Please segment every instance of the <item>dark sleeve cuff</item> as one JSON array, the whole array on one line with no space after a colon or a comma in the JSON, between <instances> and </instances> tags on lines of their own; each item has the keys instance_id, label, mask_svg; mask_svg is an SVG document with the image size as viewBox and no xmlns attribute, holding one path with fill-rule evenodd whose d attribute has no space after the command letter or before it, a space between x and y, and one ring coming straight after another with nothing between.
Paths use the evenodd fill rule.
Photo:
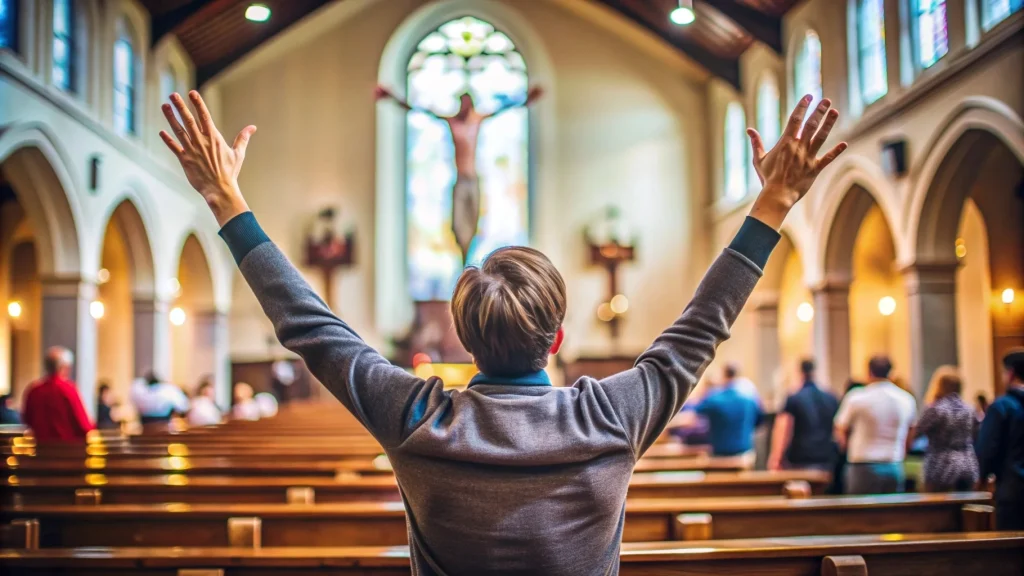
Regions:
<instances>
[{"instance_id":1,"label":"dark sleeve cuff","mask_svg":"<svg viewBox=\"0 0 1024 576\"><path fill-rule=\"evenodd\" d=\"M781 237L780 233L758 220L748 216L732 241L729 248L743 255L763 270L771 253Z\"/></svg>"},{"instance_id":2,"label":"dark sleeve cuff","mask_svg":"<svg viewBox=\"0 0 1024 576\"><path fill-rule=\"evenodd\" d=\"M247 254L260 245L270 241L250 210L234 217L221 228L219 234L226 243L237 264L240 264Z\"/></svg>"}]
</instances>

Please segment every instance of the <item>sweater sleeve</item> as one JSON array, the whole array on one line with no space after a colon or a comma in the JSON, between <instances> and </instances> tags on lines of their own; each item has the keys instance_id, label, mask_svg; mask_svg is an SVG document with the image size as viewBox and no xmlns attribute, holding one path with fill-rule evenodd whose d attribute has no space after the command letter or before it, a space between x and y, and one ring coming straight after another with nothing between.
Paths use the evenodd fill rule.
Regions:
<instances>
[{"instance_id":1,"label":"sweater sleeve","mask_svg":"<svg viewBox=\"0 0 1024 576\"><path fill-rule=\"evenodd\" d=\"M681 407L714 357L717 347L729 337L731 327L752 292L773 249L780 237L777 232L759 221L748 217L730 246L715 261L705 275L690 303L675 322L659 336L640 357L633 368L600 382L612 411L616 415L638 459L665 428Z\"/></svg>"},{"instance_id":2,"label":"sweater sleeve","mask_svg":"<svg viewBox=\"0 0 1024 576\"><path fill-rule=\"evenodd\" d=\"M278 338L285 347L301 356L313 374L369 431L386 448L399 444L408 432L448 399L438 378L423 380L390 363L360 338L352 328L334 314L277 247L269 240L250 211L231 219L220 232L237 262L244 278L256 296L264 312L273 324Z\"/></svg>"}]
</instances>

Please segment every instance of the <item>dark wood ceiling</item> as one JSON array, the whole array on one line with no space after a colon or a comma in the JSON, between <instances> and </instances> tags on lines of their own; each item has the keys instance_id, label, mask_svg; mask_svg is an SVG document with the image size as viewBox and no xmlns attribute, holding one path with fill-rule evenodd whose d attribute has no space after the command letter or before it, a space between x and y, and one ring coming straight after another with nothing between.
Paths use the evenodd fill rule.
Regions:
<instances>
[{"instance_id":1,"label":"dark wood ceiling","mask_svg":"<svg viewBox=\"0 0 1024 576\"><path fill-rule=\"evenodd\" d=\"M628 19L644 27L709 70L735 86L740 86L739 57L755 41L760 41L779 53L782 49L781 17L800 0L693 0L697 21L686 27L675 26L667 16L677 5L677 0L578 0L602 3ZM243 17L250 0L141 0L151 15L152 37L154 44L169 32L175 34L195 64L197 83L201 85L264 42L329 2L346 0L260 0L272 10L270 21L263 23L250 22Z\"/></svg>"}]
</instances>

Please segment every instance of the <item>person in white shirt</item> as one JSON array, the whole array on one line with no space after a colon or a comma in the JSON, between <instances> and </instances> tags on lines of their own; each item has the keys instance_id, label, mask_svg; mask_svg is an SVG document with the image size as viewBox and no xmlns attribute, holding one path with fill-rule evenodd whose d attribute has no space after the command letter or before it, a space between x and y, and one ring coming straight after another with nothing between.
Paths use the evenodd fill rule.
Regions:
<instances>
[{"instance_id":1,"label":"person in white shirt","mask_svg":"<svg viewBox=\"0 0 1024 576\"><path fill-rule=\"evenodd\" d=\"M131 396L143 425L167 423L175 413L183 415L188 412L190 405L188 398L180 388L170 383L163 381L150 371L145 378L138 378L132 383Z\"/></svg>"},{"instance_id":2,"label":"person in white shirt","mask_svg":"<svg viewBox=\"0 0 1024 576\"><path fill-rule=\"evenodd\" d=\"M259 404L254 399L254 391L250 384L243 382L237 382L234 387L234 393L235 403L232 410L232 417L237 420L259 420L261 417L261 412Z\"/></svg>"},{"instance_id":3,"label":"person in white shirt","mask_svg":"<svg viewBox=\"0 0 1024 576\"><path fill-rule=\"evenodd\" d=\"M204 380L198 386L193 397L191 409L188 414L188 421L191 426L195 427L216 425L221 423L223 419L222 412L215 402L215 389L209 381Z\"/></svg>"},{"instance_id":4,"label":"person in white shirt","mask_svg":"<svg viewBox=\"0 0 1024 576\"><path fill-rule=\"evenodd\" d=\"M871 494L903 492L905 479L903 466L908 440L913 438L912 430L917 416L917 405L915 397L888 380L893 365L887 356L874 356L869 362L868 370L870 382L867 386L851 391L843 400L834 421L836 438L841 446L846 446L848 465L845 472L844 485L847 494Z\"/></svg>"}]
</instances>

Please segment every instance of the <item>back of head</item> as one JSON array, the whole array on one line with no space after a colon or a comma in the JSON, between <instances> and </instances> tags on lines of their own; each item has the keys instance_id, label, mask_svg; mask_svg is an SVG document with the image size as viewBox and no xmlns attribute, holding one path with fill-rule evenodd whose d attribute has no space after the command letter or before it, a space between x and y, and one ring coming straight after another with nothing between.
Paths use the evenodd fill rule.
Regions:
<instances>
[{"instance_id":1,"label":"back of head","mask_svg":"<svg viewBox=\"0 0 1024 576\"><path fill-rule=\"evenodd\" d=\"M48 349L44 358L44 370L46 375L51 377L61 375L68 370L73 365L74 359L74 355L72 351L64 347L55 346Z\"/></svg>"},{"instance_id":2,"label":"back of head","mask_svg":"<svg viewBox=\"0 0 1024 576\"><path fill-rule=\"evenodd\" d=\"M207 395L208 391L212 389L212 386L210 382L205 380L198 385L194 393L194 397L202 397Z\"/></svg>"},{"instance_id":3,"label":"back of head","mask_svg":"<svg viewBox=\"0 0 1024 576\"><path fill-rule=\"evenodd\" d=\"M153 386L161 382L161 379L155 372L151 371L146 373L145 378L146 382L149 386Z\"/></svg>"},{"instance_id":4,"label":"back of head","mask_svg":"<svg viewBox=\"0 0 1024 576\"><path fill-rule=\"evenodd\" d=\"M1003 365L1006 370L1011 381L1020 384L1024 383L1024 348L1014 348L1007 353L1003 359Z\"/></svg>"},{"instance_id":5,"label":"back of head","mask_svg":"<svg viewBox=\"0 0 1024 576\"><path fill-rule=\"evenodd\" d=\"M962 380L956 367L949 365L944 365L936 369L929 384L925 397L925 403L930 404L937 400L950 395L960 395L962 387Z\"/></svg>"},{"instance_id":6,"label":"back of head","mask_svg":"<svg viewBox=\"0 0 1024 576\"><path fill-rule=\"evenodd\" d=\"M729 362L723 369L723 375L726 381L731 381L739 376L741 370L739 364L734 362Z\"/></svg>"},{"instance_id":7,"label":"back of head","mask_svg":"<svg viewBox=\"0 0 1024 576\"><path fill-rule=\"evenodd\" d=\"M467 268L457 282L451 302L451 309L457 334L462 344L473 357L479 371L492 376L517 376L542 370L547 365L548 355L564 319L566 307L566 293L564 281L549 259L537 250L524 247L509 247L497 250L487 257L481 266Z\"/></svg>"},{"instance_id":8,"label":"back of head","mask_svg":"<svg viewBox=\"0 0 1024 576\"><path fill-rule=\"evenodd\" d=\"M813 360L809 359L803 359L800 364L800 370L802 378L806 381L813 380L814 376L815 368L815 364Z\"/></svg>"},{"instance_id":9,"label":"back of head","mask_svg":"<svg viewBox=\"0 0 1024 576\"><path fill-rule=\"evenodd\" d=\"M253 399L254 393L252 386L244 382L239 382L234 385L234 395L236 403L248 402Z\"/></svg>"},{"instance_id":10,"label":"back of head","mask_svg":"<svg viewBox=\"0 0 1024 576\"><path fill-rule=\"evenodd\" d=\"M874 380L884 380L888 379L892 370L892 364L890 359L884 355L873 356L869 361L868 366L869 377Z\"/></svg>"}]
</instances>

